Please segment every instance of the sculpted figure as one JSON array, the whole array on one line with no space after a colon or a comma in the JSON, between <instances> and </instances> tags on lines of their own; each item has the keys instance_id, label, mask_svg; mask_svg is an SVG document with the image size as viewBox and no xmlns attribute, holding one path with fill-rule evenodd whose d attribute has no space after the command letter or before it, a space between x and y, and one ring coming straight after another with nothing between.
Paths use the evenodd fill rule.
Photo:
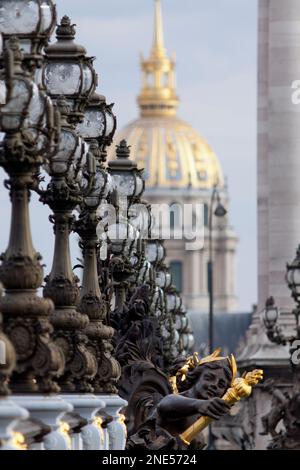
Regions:
<instances>
[{"instance_id":1,"label":"sculpted figure","mask_svg":"<svg viewBox=\"0 0 300 470\"><path fill-rule=\"evenodd\" d=\"M157 320L150 315L146 287L142 286L138 289L118 322L116 357L121 366L122 372L119 384L119 395L128 402L125 412L128 437L127 449L169 450L192 449L201 449L206 446L201 432L212 420L216 420L229 412L231 405L243 397L249 396L253 387L262 377L262 370L249 373L243 378L236 378L237 371L234 357L220 357L220 348L206 358L199 358L197 353L188 358L179 357L169 370L165 370L165 366L162 360L164 343Z\"/></svg>"},{"instance_id":2,"label":"sculpted figure","mask_svg":"<svg viewBox=\"0 0 300 470\"><path fill-rule=\"evenodd\" d=\"M209 417L216 420L230 411L230 405L223 400L222 398L230 386L233 376L231 367L227 359L221 359L214 362L209 362L196 366L196 368L187 373L185 380L181 382L181 373L177 377L177 393L170 393L161 399L155 407L154 400L152 408L149 406L151 399L149 396L148 409L149 414L148 418L134 435L130 436L128 443L128 448L147 448L153 450L160 449L158 450L185 449L188 447L179 437L183 432L197 421L202 416ZM200 433L190 444L190 449L202 449L205 445L205 441Z\"/></svg>"},{"instance_id":3,"label":"sculpted figure","mask_svg":"<svg viewBox=\"0 0 300 470\"><path fill-rule=\"evenodd\" d=\"M288 392L282 392L274 386L274 381L271 380L266 383L264 388L271 394L272 400L271 411L262 417L263 430L261 434L264 435L271 434L272 440L268 446L268 449L295 450L300 450L300 394L297 390L291 397ZM278 430L279 423L283 424L282 430Z\"/></svg>"}]
</instances>

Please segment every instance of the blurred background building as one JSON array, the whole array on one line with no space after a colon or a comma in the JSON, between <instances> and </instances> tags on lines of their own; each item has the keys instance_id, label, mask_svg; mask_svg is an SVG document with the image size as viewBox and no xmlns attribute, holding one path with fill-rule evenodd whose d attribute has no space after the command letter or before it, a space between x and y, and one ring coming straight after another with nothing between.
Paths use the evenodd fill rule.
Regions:
<instances>
[{"instance_id":1,"label":"blurred background building","mask_svg":"<svg viewBox=\"0 0 300 470\"><path fill-rule=\"evenodd\" d=\"M181 292L186 307L190 312L201 313L208 311L209 303L208 270L209 244L209 211L213 187L218 187L222 201L227 211L226 216L219 219L214 218L212 238L214 267L214 311L223 313L236 312L237 308L236 285L236 253L238 240L234 230L230 224L228 190L219 160L209 145L196 130L176 115L179 102L176 88L175 65L175 56L168 56L164 44L161 2L156 0L153 45L148 59L141 57L142 86L138 98L140 116L119 132L115 138L115 144L124 138L131 147L131 157L137 162L139 167L145 169L146 188L145 197L151 204L164 204L170 208L167 214L172 236L165 244L172 273L177 289ZM202 204L202 223L204 227L204 243L200 250L186 250L186 240L180 236L182 224L182 209L185 204ZM110 159L114 154L116 149L110 148ZM179 230L179 238L175 235Z\"/></svg>"}]
</instances>

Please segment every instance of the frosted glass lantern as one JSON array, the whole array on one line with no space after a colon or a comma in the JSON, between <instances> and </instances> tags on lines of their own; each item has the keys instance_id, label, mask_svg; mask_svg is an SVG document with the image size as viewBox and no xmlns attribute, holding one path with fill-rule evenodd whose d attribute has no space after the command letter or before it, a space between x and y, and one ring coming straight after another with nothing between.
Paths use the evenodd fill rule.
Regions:
<instances>
[{"instance_id":1,"label":"frosted glass lantern","mask_svg":"<svg viewBox=\"0 0 300 470\"><path fill-rule=\"evenodd\" d=\"M105 136L108 137L114 132L116 121L115 123L115 118L111 110L111 104L110 106L106 106L105 112L106 118L106 123Z\"/></svg>"},{"instance_id":2,"label":"frosted glass lantern","mask_svg":"<svg viewBox=\"0 0 300 470\"><path fill-rule=\"evenodd\" d=\"M50 164L46 166L47 172L52 176L66 175L70 169L71 166L75 158L76 152L79 152L81 149L79 139L75 132L69 129L62 128L60 134L58 150L51 160Z\"/></svg>"},{"instance_id":3,"label":"frosted glass lantern","mask_svg":"<svg viewBox=\"0 0 300 470\"><path fill-rule=\"evenodd\" d=\"M20 41L20 48L22 49L25 59L40 59L42 49L47 43L56 23L56 10L52 0L0 0L0 30L3 35L4 43L12 36L17 36Z\"/></svg>"},{"instance_id":4,"label":"frosted glass lantern","mask_svg":"<svg viewBox=\"0 0 300 470\"><path fill-rule=\"evenodd\" d=\"M116 117L113 112L112 110L113 106L113 104L111 104L107 105L105 101L104 109L105 121L105 135L104 144L107 146L111 145L116 130L117 124Z\"/></svg>"},{"instance_id":5,"label":"frosted glass lantern","mask_svg":"<svg viewBox=\"0 0 300 470\"><path fill-rule=\"evenodd\" d=\"M43 68L39 78L53 100L57 99L64 96L71 108L70 113L77 117L77 122L79 121L89 98L94 91L97 79L95 71L93 67L93 59L86 57L86 49L82 46L78 45L74 42L76 31L69 17L64 16L56 31L57 42L45 48L45 54Z\"/></svg>"},{"instance_id":6,"label":"frosted glass lantern","mask_svg":"<svg viewBox=\"0 0 300 470\"><path fill-rule=\"evenodd\" d=\"M6 102L7 89L4 80L0 80L0 105L4 105Z\"/></svg>"},{"instance_id":7,"label":"frosted glass lantern","mask_svg":"<svg viewBox=\"0 0 300 470\"><path fill-rule=\"evenodd\" d=\"M168 294L167 295L167 309L169 312L173 311L176 307L176 299L175 294L171 293L170 293Z\"/></svg>"},{"instance_id":8,"label":"frosted glass lantern","mask_svg":"<svg viewBox=\"0 0 300 470\"><path fill-rule=\"evenodd\" d=\"M155 265L163 260L165 255L165 251L163 246L161 242L158 240L151 240L147 242L146 251L146 255L148 259L151 263Z\"/></svg>"},{"instance_id":9,"label":"frosted glass lantern","mask_svg":"<svg viewBox=\"0 0 300 470\"><path fill-rule=\"evenodd\" d=\"M12 85L8 94L6 98L6 104L0 106L0 128L2 132L15 132L19 131L23 124L27 115L27 111L31 100L32 94L33 83L26 79L18 78L14 78L12 81Z\"/></svg>"},{"instance_id":10,"label":"frosted glass lantern","mask_svg":"<svg viewBox=\"0 0 300 470\"><path fill-rule=\"evenodd\" d=\"M160 271L156 272L156 283L159 287L164 288L166 283L166 273L163 271Z\"/></svg>"},{"instance_id":11,"label":"frosted glass lantern","mask_svg":"<svg viewBox=\"0 0 300 470\"><path fill-rule=\"evenodd\" d=\"M90 193L85 199L85 203L88 207L93 208L93 207L97 208L99 205L104 194L105 188L107 181L107 173L99 169L98 169L95 176L93 189Z\"/></svg>"},{"instance_id":12,"label":"frosted glass lantern","mask_svg":"<svg viewBox=\"0 0 300 470\"><path fill-rule=\"evenodd\" d=\"M84 118L83 122L77 125L77 130L84 139L96 139L102 135L105 127L103 114L99 111L95 110L87 110L84 114Z\"/></svg>"},{"instance_id":13,"label":"frosted glass lantern","mask_svg":"<svg viewBox=\"0 0 300 470\"><path fill-rule=\"evenodd\" d=\"M97 140L99 145L103 145L106 146L111 144L116 128L116 118L112 111L112 105L107 105L104 96L93 93L89 100L84 112L83 120L77 126L77 130L86 141Z\"/></svg>"},{"instance_id":14,"label":"frosted glass lantern","mask_svg":"<svg viewBox=\"0 0 300 470\"><path fill-rule=\"evenodd\" d=\"M113 178L117 194L122 198L128 198L129 203L133 201L143 193L144 189L144 182L141 171L137 169L137 164L130 160L130 148L123 139L117 147L116 156L118 157L114 160L111 160L108 165L108 169Z\"/></svg>"},{"instance_id":15,"label":"frosted glass lantern","mask_svg":"<svg viewBox=\"0 0 300 470\"><path fill-rule=\"evenodd\" d=\"M109 105L106 104L106 98L102 95L95 93L93 93L89 99L88 103L85 109L83 121L77 125L78 132L86 139L98 139L99 144L104 143L106 145L110 145L116 129L116 118L112 111L113 104Z\"/></svg>"},{"instance_id":16,"label":"frosted glass lantern","mask_svg":"<svg viewBox=\"0 0 300 470\"><path fill-rule=\"evenodd\" d=\"M275 306L275 301L273 297L269 297L266 302L265 308L262 315L263 320L265 325L267 329L273 329L277 322L279 317L279 311L276 305Z\"/></svg>"}]
</instances>

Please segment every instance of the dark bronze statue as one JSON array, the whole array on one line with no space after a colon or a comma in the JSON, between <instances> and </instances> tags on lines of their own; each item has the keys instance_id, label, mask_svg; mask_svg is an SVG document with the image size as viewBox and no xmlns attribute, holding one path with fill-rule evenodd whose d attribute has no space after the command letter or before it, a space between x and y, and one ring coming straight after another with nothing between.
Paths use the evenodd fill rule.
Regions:
<instances>
[{"instance_id":1,"label":"dark bronze statue","mask_svg":"<svg viewBox=\"0 0 300 470\"><path fill-rule=\"evenodd\" d=\"M266 435L270 434L272 439L268 446L268 449L287 450L300 450L300 393L297 391L290 395L287 391L283 392L274 386L275 384L273 380L266 381L264 388L272 395L271 410L267 414L262 417L263 430L261 434ZM277 429L280 423L282 424L281 429Z\"/></svg>"},{"instance_id":2,"label":"dark bronze statue","mask_svg":"<svg viewBox=\"0 0 300 470\"><path fill-rule=\"evenodd\" d=\"M216 420L229 412L231 405L243 397L249 396L251 389L262 377L262 371L255 371L240 379L236 378L236 365L233 357L220 357L220 350L216 350L213 354L201 359L196 352L190 358L179 357L168 371L163 370L162 356L163 342L156 319L148 315L147 290L143 285L132 299L120 325L118 332L116 355L122 367L122 374L119 384L119 394L129 402L125 412L128 435L127 449L139 449L160 450L201 449L206 447L201 432L212 420Z\"/></svg>"},{"instance_id":3,"label":"dark bronze statue","mask_svg":"<svg viewBox=\"0 0 300 470\"><path fill-rule=\"evenodd\" d=\"M128 448L147 448L153 450L169 450L186 449L188 446L180 439L180 435L188 428L192 425L202 416L206 416L214 419L218 419L230 411L230 405L225 402L222 398L230 386L232 378L232 372L227 359L200 365L190 372L187 373L186 380L182 382L178 382L179 393L170 393L164 397L161 396L157 404L149 390L148 398L145 393L142 400L144 408L146 407L148 416L146 420L139 428L135 434L129 436L128 444ZM190 443L190 448L195 449L201 449L206 446L201 433Z\"/></svg>"}]
</instances>

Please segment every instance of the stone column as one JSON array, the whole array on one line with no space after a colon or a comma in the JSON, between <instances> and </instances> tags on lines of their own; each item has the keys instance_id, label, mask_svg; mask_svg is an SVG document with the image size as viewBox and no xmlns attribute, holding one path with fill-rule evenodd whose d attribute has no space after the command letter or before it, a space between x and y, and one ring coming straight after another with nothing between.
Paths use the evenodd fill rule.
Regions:
<instances>
[{"instance_id":1,"label":"stone column","mask_svg":"<svg viewBox=\"0 0 300 470\"><path fill-rule=\"evenodd\" d=\"M285 311L295 307L290 292L285 282L286 262L293 260L299 242L300 228L300 186L299 182L300 168L300 105L292 104L292 83L300 77L300 0L270 0L269 7L269 36L268 117L268 155L269 209L269 294L274 296L279 307Z\"/></svg>"},{"instance_id":2,"label":"stone column","mask_svg":"<svg viewBox=\"0 0 300 470\"><path fill-rule=\"evenodd\" d=\"M257 213L258 235L257 239L258 247L258 310L261 311L269 294L269 172L268 161L269 157L268 122L269 111L268 102L269 66L269 6L270 0L260 0L258 14L258 59L257 122Z\"/></svg>"},{"instance_id":3,"label":"stone column","mask_svg":"<svg viewBox=\"0 0 300 470\"><path fill-rule=\"evenodd\" d=\"M245 348L239 359L240 371L253 368L263 368L267 379L273 378L276 386L286 391L292 388L292 379L288 347L278 346L270 342L266 336L260 313L263 309L267 298L273 296L282 313L280 323L285 335L295 334L295 319L291 312L295 305L285 281L286 263L293 260L299 243L300 227L300 187L299 183L300 165L300 106L292 103L292 83L300 77L300 2L296 0L259 0L258 34L258 217L258 309L253 316L252 323L249 329ZM271 409L271 396L259 385L248 405L251 412L246 421L251 424L251 431L254 449L265 449L271 437L261 435L262 428L261 417Z\"/></svg>"},{"instance_id":4,"label":"stone column","mask_svg":"<svg viewBox=\"0 0 300 470\"><path fill-rule=\"evenodd\" d=\"M44 437L44 444L45 450L70 450L69 441L65 434L61 430L61 421L65 413L73 410L73 406L57 396L35 395L14 395L13 400L19 405L27 409L31 417L39 420L51 427L52 432Z\"/></svg>"},{"instance_id":5,"label":"stone column","mask_svg":"<svg viewBox=\"0 0 300 470\"><path fill-rule=\"evenodd\" d=\"M99 397L94 396L96 395L88 394L73 395L63 395L63 398L67 401L72 404L75 412L88 421L88 424L82 428L80 433L82 445L82 450L101 450L103 438L101 430L98 425L94 422L95 416L98 411L105 408L105 402Z\"/></svg>"},{"instance_id":6,"label":"stone column","mask_svg":"<svg viewBox=\"0 0 300 470\"><path fill-rule=\"evenodd\" d=\"M114 419L107 425L109 437L109 450L124 450L126 443L127 434L125 425L120 414L121 409L127 405L127 402L116 395L100 395L106 405L106 413Z\"/></svg>"},{"instance_id":7,"label":"stone column","mask_svg":"<svg viewBox=\"0 0 300 470\"><path fill-rule=\"evenodd\" d=\"M27 410L19 406L10 399L6 398L2 398L0 401L0 450L17 450L13 445L11 441L13 436L13 432L14 428L18 422L20 420L28 418L29 414Z\"/></svg>"}]
</instances>

